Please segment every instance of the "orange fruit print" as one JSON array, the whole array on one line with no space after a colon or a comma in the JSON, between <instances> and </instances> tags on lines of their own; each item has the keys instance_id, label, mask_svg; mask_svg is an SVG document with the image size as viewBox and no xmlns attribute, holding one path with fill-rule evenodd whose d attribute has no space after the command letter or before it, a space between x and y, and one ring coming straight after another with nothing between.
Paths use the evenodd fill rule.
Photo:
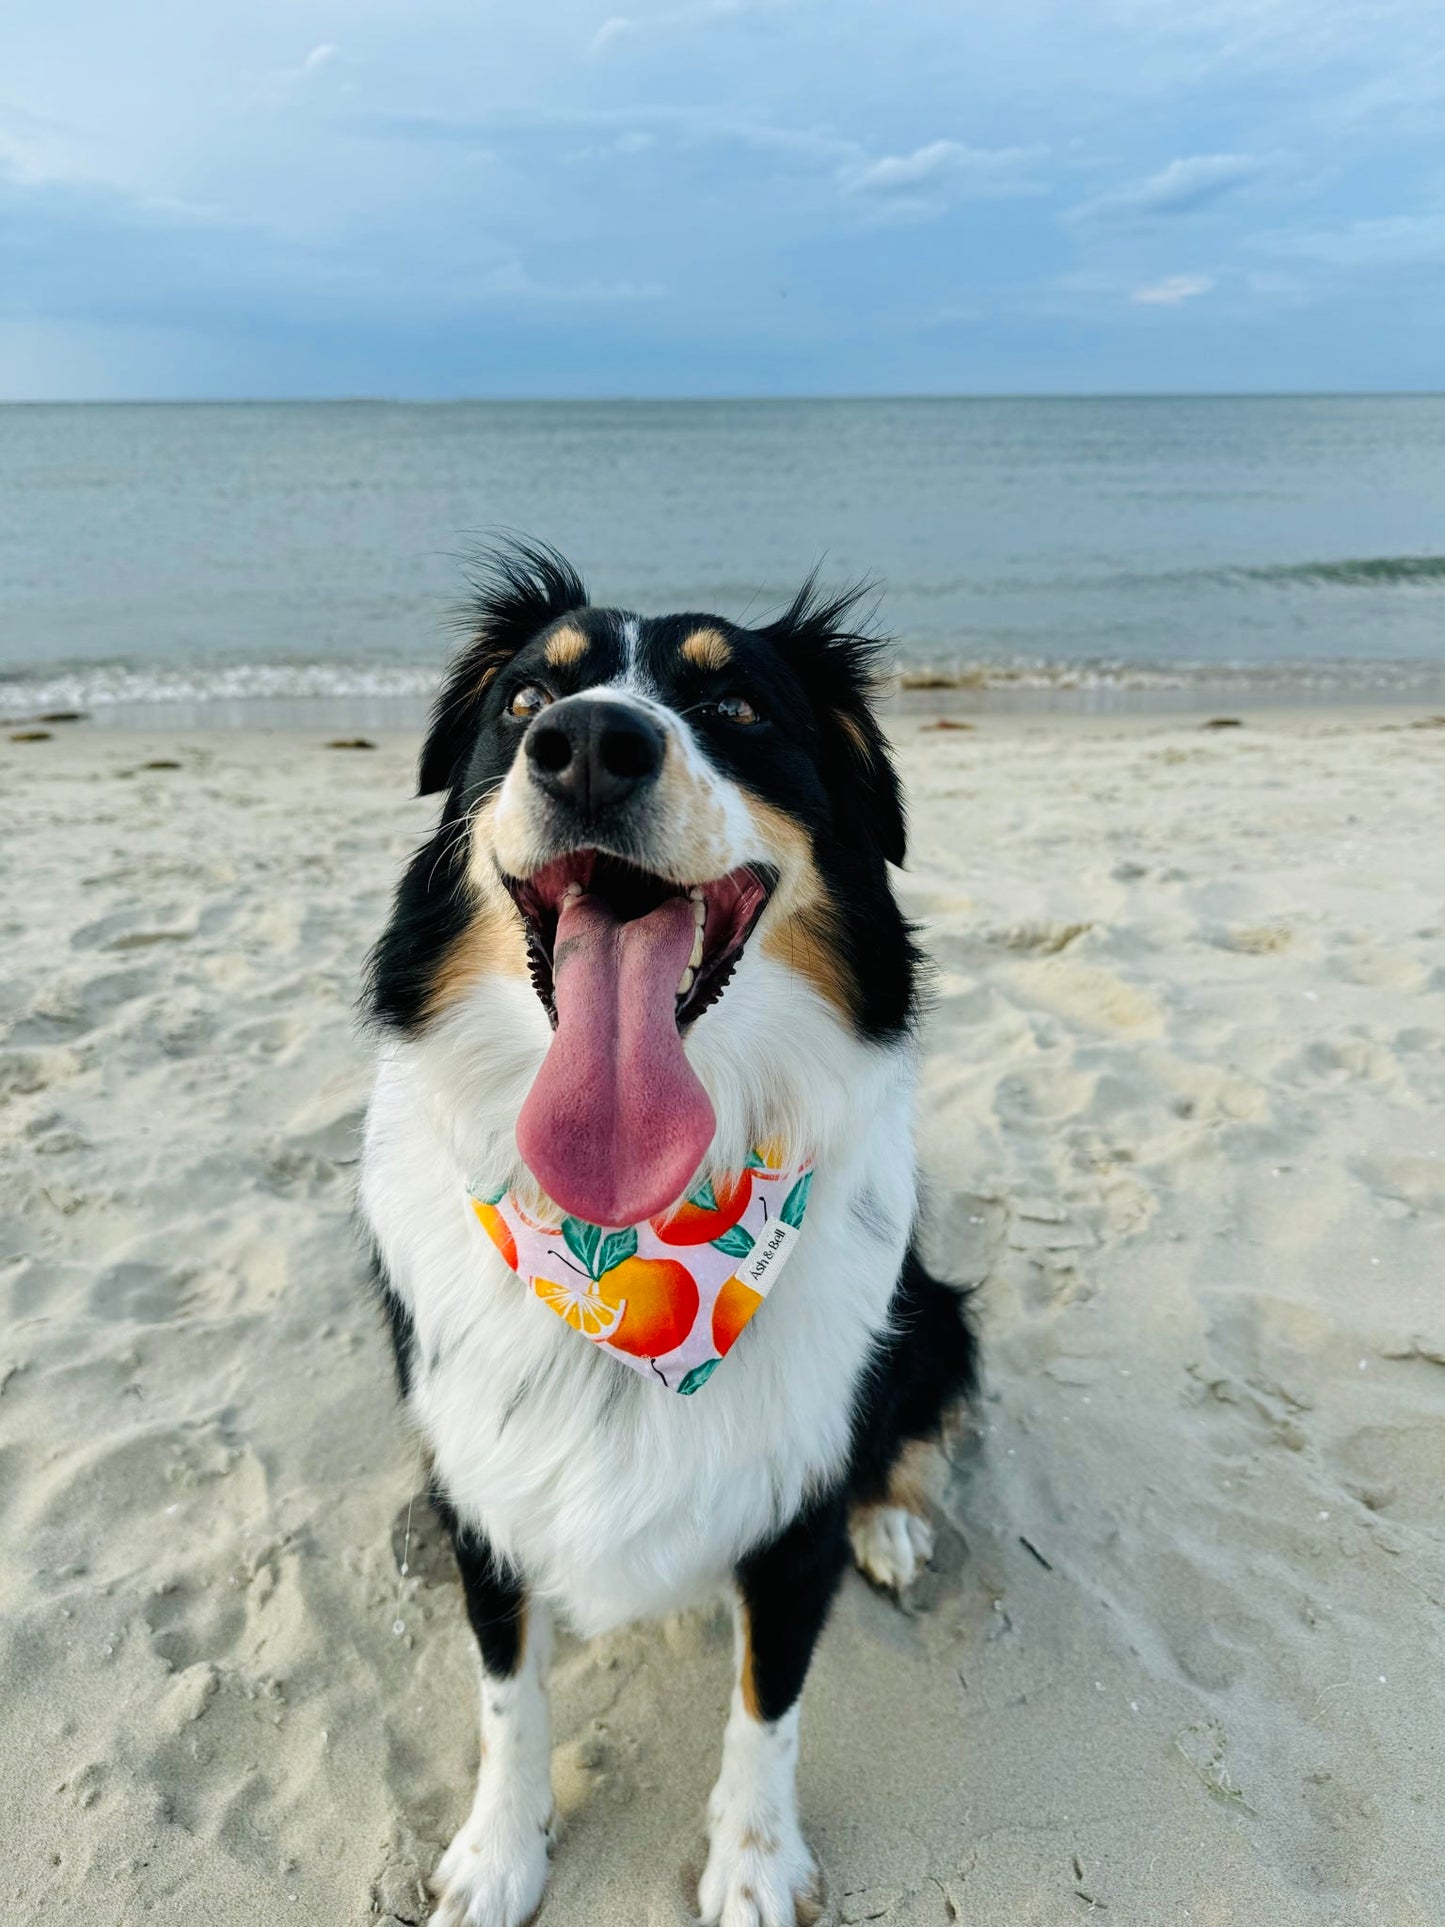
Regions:
<instances>
[{"instance_id":1,"label":"orange fruit print","mask_svg":"<svg viewBox=\"0 0 1445 1927\"><path fill-rule=\"evenodd\" d=\"M712 1317L712 1334L714 1346L719 1355L726 1355L743 1327L763 1301L762 1296L734 1275L723 1284L715 1302Z\"/></svg>"},{"instance_id":2,"label":"orange fruit print","mask_svg":"<svg viewBox=\"0 0 1445 1927\"><path fill-rule=\"evenodd\" d=\"M644 1259L633 1256L603 1272L597 1286L598 1295L607 1306L621 1310L620 1320L604 1342L639 1357L654 1358L663 1356L684 1342L696 1318L700 1298L692 1274L679 1262L663 1259Z\"/></svg>"},{"instance_id":3,"label":"orange fruit print","mask_svg":"<svg viewBox=\"0 0 1445 1927\"><path fill-rule=\"evenodd\" d=\"M648 1221L659 1239L670 1245L686 1246L710 1243L737 1223L745 1213L751 1196L751 1173L746 1170L701 1185L670 1213Z\"/></svg>"},{"instance_id":4,"label":"orange fruit print","mask_svg":"<svg viewBox=\"0 0 1445 1927\"><path fill-rule=\"evenodd\" d=\"M511 1230L495 1204L472 1198L473 1209L491 1241L511 1269L516 1270L518 1263L517 1247Z\"/></svg>"}]
</instances>

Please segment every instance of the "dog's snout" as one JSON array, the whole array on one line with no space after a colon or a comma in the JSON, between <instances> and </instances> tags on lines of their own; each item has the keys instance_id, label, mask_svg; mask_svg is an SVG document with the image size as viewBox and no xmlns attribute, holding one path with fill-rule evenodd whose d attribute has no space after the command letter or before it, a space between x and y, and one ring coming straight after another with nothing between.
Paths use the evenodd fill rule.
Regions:
<instances>
[{"instance_id":1,"label":"dog's snout","mask_svg":"<svg viewBox=\"0 0 1445 1927\"><path fill-rule=\"evenodd\" d=\"M525 750L534 778L547 793L572 806L582 818L594 818L615 806L658 777L663 763L666 742L660 728L641 710L630 704L583 698L560 702L537 717L526 734Z\"/></svg>"}]
</instances>

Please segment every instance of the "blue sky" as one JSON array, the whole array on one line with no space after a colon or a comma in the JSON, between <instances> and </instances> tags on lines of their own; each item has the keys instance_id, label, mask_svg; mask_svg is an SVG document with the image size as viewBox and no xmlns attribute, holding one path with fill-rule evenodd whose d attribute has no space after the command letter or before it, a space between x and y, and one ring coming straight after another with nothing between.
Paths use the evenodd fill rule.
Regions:
<instances>
[{"instance_id":1,"label":"blue sky","mask_svg":"<svg viewBox=\"0 0 1445 1927\"><path fill-rule=\"evenodd\" d=\"M393 394L397 396L1117 391L1445 387L1445 9L1435 0L714 0L543 0L529 7L458 0L208 0L202 5L21 0L0 22L0 398Z\"/></svg>"}]
</instances>

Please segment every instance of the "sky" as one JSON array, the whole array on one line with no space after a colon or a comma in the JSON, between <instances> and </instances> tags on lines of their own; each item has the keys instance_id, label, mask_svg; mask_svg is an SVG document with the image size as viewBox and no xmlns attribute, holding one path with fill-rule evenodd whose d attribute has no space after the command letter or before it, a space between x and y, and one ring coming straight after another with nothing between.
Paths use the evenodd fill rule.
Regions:
<instances>
[{"instance_id":1,"label":"sky","mask_svg":"<svg viewBox=\"0 0 1445 1927\"><path fill-rule=\"evenodd\" d=\"M760 0L208 0L13 0L0 20L0 399L1271 391L1445 388L1445 6L1434 0Z\"/></svg>"}]
</instances>

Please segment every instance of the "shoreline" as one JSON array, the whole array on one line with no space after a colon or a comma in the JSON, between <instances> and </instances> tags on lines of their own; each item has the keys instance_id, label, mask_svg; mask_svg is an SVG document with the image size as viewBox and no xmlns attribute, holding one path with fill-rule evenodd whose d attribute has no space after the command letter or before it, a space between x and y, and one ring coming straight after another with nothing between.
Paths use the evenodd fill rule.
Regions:
<instances>
[{"instance_id":1,"label":"shoreline","mask_svg":"<svg viewBox=\"0 0 1445 1927\"><path fill-rule=\"evenodd\" d=\"M1062 734L1250 726L1279 730L1436 727L1445 722L1445 686L1438 697L1415 695L1386 700L1280 691L1267 696L1224 686L1216 689L1136 692L1130 701L1090 703L1037 692L998 695L952 689L906 690L883 701L879 710L890 733L899 737L920 730L1003 733L1058 731ZM255 737L299 742L320 736L349 746L360 736L375 746L422 739L428 707L420 702L301 700L270 702L100 706L90 711L29 711L0 716L0 742L35 742L93 739L119 743L129 740L184 741L193 737L216 745Z\"/></svg>"},{"instance_id":2,"label":"shoreline","mask_svg":"<svg viewBox=\"0 0 1445 1927\"><path fill-rule=\"evenodd\" d=\"M895 687L879 704L888 723L953 716L969 725L1029 720L1064 725L1084 722L1181 721L1233 714L1288 726L1291 719L1429 716L1445 712L1445 667L1435 679L1389 691L1376 686L1230 679L1158 686L945 682ZM426 725L431 693L403 695L314 695L68 704L5 704L0 710L0 735L32 728L157 735L337 732L419 735Z\"/></svg>"}]
</instances>

